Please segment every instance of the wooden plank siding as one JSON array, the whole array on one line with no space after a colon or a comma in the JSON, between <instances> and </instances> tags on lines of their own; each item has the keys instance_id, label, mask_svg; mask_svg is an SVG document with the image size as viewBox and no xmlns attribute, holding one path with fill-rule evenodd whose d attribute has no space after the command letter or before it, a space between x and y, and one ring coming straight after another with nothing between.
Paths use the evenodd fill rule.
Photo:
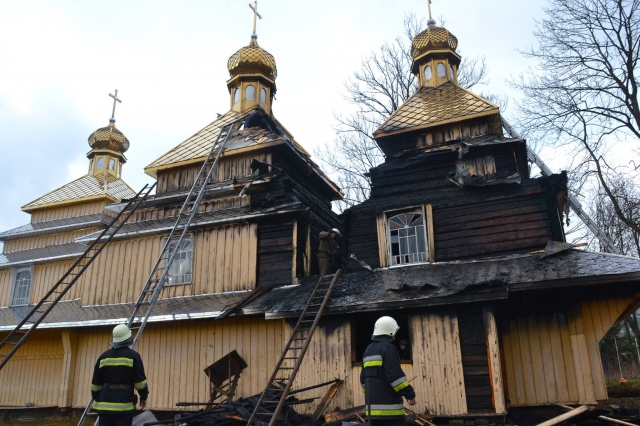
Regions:
<instances>
[{"instance_id":1,"label":"wooden plank siding","mask_svg":"<svg viewBox=\"0 0 640 426\"><path fill-rule=\"evenodd\" d=\"M484 317L481 306L473 306L458 310L458 323L464 380L467 407L469 411L485 411L493 409L491 380L490 376Z\"/></svg>"},{"instance_id":2,"label":"wooden plank siding","mask_svg":"<svg viewBox=\"0 0 640 426\"><path fill-rule=\"evenodd\" d=\"M241 198L236 195L226 197L221 197L210 200L203 200L198 208L198 212L207 212L224 209L245 206L249 205L251 197L247 195ZM179 214L182 204L178 205L172 205L165 207L150 208L137 211L131 216L127 222L131 223L149 220L157 220L169 217L175 217Z\"/></svg>"},{"instance_id":3,"label":"wooden plank siding","mask_svg":"<svg viewBox=\"0 0 640 426\"><path fill-rule=\"evenodd\" d=\"M87 228L68 232L64 232L36 237L5 241L3 251L5 253L42 247L52 245L64 244L73 242L77 238L102 229L104 228Z\"/></svg>"},{"instance_id":4,"label":"wooden plank siding","mask_svg":"<svg viewBox=\"0 0 640 426\"><path fill-rule=\"evenodd\" d=\"M290 284L293 282L292 277L292 271L294 268L294 222L290 219L287 220L263 222L258 225L257 259L258 281L258 285L277 284Z\"/></svg>"},{"instance_id":5,"label":"wooden plank siding","mask_svg":"<svg viewBox=\"0 0 640 426\"><path fill-rule=\"evenodd\" d=\"M501 324L502 354L504 360L507 392L512 406L540 405L555 402L566 404L588 403L607 398L605 379L598 346L599 342L627 306L630 298L614 297L594 297L579 301L567 308L557 307L540 312L519 315Z\"/></svg>"},{"instance_id":6,"label":"wooden plank siding","mask_svg":"<svg viewBox=\"0 0 640 426\"><path fill-rule=\"evenodd\" d=\"M403 363L402 368L418 396L415 411L422 412L427 408L432 414L443 415L467 414L457 318L455 310L440 311L410 316L411 338L413 345L412 364ZM350 319L327 318L321 320L320 326L316 331L295 382L294 388L301 388L338 378L345 381L327 410L329 411L347 408L364 404L364 397L360 382L361 366L352 366L351 361L352 344ZM321 397L327 390L323 388L301 393L300 398ZM316 403L298 407L304 412L310 415L315 409ZM294 324L287 322L285 326L285 337L289 338Z\"/></svg>"},{"instance_id":7,"label":"wooden plank siding","mask_svg":"<svg viewBox=\"0 0 640 426\"><path fill-rule=\"evenodd\" d=\"M46 209L39 211L35 211L31 213L31 223L51 220L70 217L99 213L103 211L105 206L108 204L107 201L98 201L96 202L88 202L65 207Z\"/></svg>"},{"instance_id":8,"label":"wooden plank siding","mask_svg":"<svg viewBox=\"0 0 640 426\"><path fill-rule=\"evenodd\" d=\"M32 402L39 406L58 406L60 401L60 387L63 380L64 350L60 330L35 331L13 357L7 367L0 370L0 406L17 406L24 407L26 403ZM13 346L4 347L1 353L7 353ZM8 333L1 332L0 339L4 339Z\"/></svg>"},{"instance_id":9,"label":"wooden plank siding","mask_svg":"<svg viewBox=\"0 0 640 426\"><path fill-rule=\"evenodd\" d=\"M213 181L220 181L233 179L235 177L243 177L253 174L250 166L251 162L255 159L262 162L271 163L271 153L261 153L248 156L226 159L221 158L216 171L214 171ZM162 173L158 175L157 193L159 194L179 190L189 189L192 185L202 165L198 164Z\"/></svg>"},{"instance_id":10,"label":"wooden plank siding","mask_svg":"<svg viewBox=\"0 0 640 426\"><path fill-rule=\"evenodd\" d=\"M522 249L535 248L545 244L547 240L552 239L547 203L543 197L535 196L509 198L501 203L491 202L439 208L434 208L434 232L436 260L441 261L457 258L471 257L488 253L508 251L517 248Z\"/></svg>"},{"instance_id":11,"label":"wooden plank siding","mask_svg":"<svg viewBox=\"0 0 640 426\"><path fill-rule=\"evenodd\" d=\"M192 320L158 324L150 323L135 350L141 354L148 378L150 392L149 407L158 410L176 410L176 402L206 402L209 397L209 386L203 369L235 349L248 364L239 381L236 397L247 397L262 391L283 347L283 320L266 321L262 319L230 319L220 322L209 320ZM90 396L90 383L95 362L101 353L108 348L110 337L110 328L98 329L93 328L79 331L77 369L74 381L73 407L84 407ZM202 407L191 407L195 410Z\"/></svg>"},{"instance_id":12,"label":"wooden plank siding","mask_svg":"<svg viewBox=\"0 0 640 426\"><path fill-rule=\"evenodd\" d=\"M161 298L225 292L254 289L256 281L256 270L248 265L255 265L257 246L257 224L245 224L193 231L194 245L193 274L192 283L165 287L160 295ZM112 242L86 271L80 281L82 303L86 305L132 302L137 299L160 252L163 236L150 237Z\"/></svg>"},{"instance_id":13,"label":"wooden plank siding","mask_svg":"<svg viewBox=\"0 0 640 426\"><path fill-rule=\"evenodd\" d=\"M12 282L11 281L12 277L11 273L11 269L2 269L0 272L0 306L8 306L11 293Z\"/></svg>"}]
</instances>

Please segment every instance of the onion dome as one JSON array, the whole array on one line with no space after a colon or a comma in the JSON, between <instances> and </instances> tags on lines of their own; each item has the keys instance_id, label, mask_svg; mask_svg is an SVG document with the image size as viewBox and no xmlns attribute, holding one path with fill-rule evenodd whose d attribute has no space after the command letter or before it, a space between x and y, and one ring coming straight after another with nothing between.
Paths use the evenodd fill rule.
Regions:
<instances>
[{"instance_id":1,"label":"onion dome","mask_svg":"<svg viewBox=\"0 0 640 426\"><path fill-rule=\"evenodd\" d=\"M253 74L260 73L272 80L276 80L277 72L274 56L269 53L258 45L257 40L257 35L253 34L249 45L242 48L232 55L228 61L228 67L231 77L235 77L241 74Z\"/></svg>"},{"instance_id":2,"label":"onion dome","mask_svg":"<svg viewBox=\"0 0 640 426\"><path fill-rule=\"evenodd\" d=\"M414 60L421 56L428 51L445 49L455 51L458 45L458 39L445 28L436 26L435 24L435 20L429 19L427 29L419 33L413 38L411 55Z\"/></svg>"},{"instance_id":3,"label":"onion dome","mask_svg":"<svg viewBox=\"0 0 640 426\"><path fill-rule=\"evenodd\" d=\"M115 119L111 119L109 124L107 127L99 128L88 137L88 142L92 150L96 150L105 149L122 153L126 152L129 148L130 144L129 141L122 132L115 127Z\"/></svg>"}]
</instances>

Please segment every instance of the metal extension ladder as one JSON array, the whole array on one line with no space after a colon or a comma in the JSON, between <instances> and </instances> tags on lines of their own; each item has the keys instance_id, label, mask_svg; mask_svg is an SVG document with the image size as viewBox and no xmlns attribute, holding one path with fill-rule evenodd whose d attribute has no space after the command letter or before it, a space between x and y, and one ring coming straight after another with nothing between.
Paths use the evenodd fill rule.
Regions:
<instances>
[{"instance_id":1,"label":"metal extension ladder","mask_svg":"<svg viewBox=\"0 0 640 426\"><path fill-rule=\"evenodd\" d=\"M206 188L230 137L233 132L235 123L222 127L203 164L187 196L179 213L173 228L167 238L141 293L136 302L133 312L127 321L127 325L132 331L137 330L131 348L134 348L139 340L161 291L166 283L171 265L182 244L205 193ZM87 405L78 423L81 426L93 404L93 398ZM223 141L220 145L218 145L224 129L228 129ZM179 237L176 241L173 237L179 233ZM175 245L175 249L171 250L171 245Z\"/></svg>"},{"instance_id":2,"label":"metal extension ladder","mask_svg":"<svg viewBox=\"0 0 640 426\"><path fill-rule=\"evenodd\" d=\"M9 344L14 346L5 356L0 354L0 371L37 327L78 280L103 249L137 209L146 199L150 192L155 188L155 184L151 186L147 184L127 204L102 232L47 293L28 313L23 319L5 338L0 344L0 350ZM46 303L50 303L46 306L42 306Z\"/></svg>"},{"instance_id":3,"label":"metal extension ladder","mask_svg":"<svg viewBox=\"0 0 640 426\"><path fill-rule=\"evenodd\" d=\"M272 374L266 387L262 393L252 414L246 425L263 424L269 419L269 426L275 425L281 410L287 398L316 328L331 295L333 289L342 271L338 270L334 275L321 275L296 325ZM287 364L293 363L292 367Z\"/></svg>"}]
</instances>

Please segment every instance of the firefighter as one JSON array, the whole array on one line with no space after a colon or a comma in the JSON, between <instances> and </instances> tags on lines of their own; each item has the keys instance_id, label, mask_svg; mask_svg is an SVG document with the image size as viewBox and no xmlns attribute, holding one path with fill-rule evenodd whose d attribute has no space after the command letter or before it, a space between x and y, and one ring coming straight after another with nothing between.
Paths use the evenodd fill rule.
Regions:
<instances>
[{"instance_id":1,"label":"firefighter","mask_svg":"<svg viewBox=\"0 0 640 426\"><path fill-rule=\"evenodd\" d=\"M91 387L92 395L95 401L92 408L99 413L99 426L131 426L135 407L138 399L134 393L134 389L138 392L140 399L140 410L145 409L149 391L142 361L140 355L128 347L133 343L131 331L126 325L122 324L116 326L113 330L113 341L109 343L113 348L104 352L98 359L95 366Z\"/></svg>"},{"instance_id":2,"label":"firefighter","mask_svg":"<svg viewBox=\"0 0 640 426\"><path fill-rule=\"evenodd\" d=\"M401 368L400 357L397 347L392 343L399 328L396 321L388 316L383 316L377 320L375 324L371 343L366 349L363 355L363 366L360 379L364 391L367 391L366 386L368 381L368 391L365 397L366 404L371 426L396 426L405 425L405 412L403 406L403 397L407 399L409 405L416 405L416 395Z\"/></svg>"},{"instance_id":3,"label":"firefighter","mask_svg":"<svg viewBox=\"0 0 640 426\"><path fill-rule=\"evenodd\" d=\"M318 253L318 257L319 271L321 275L328 274L332 272L334 257L337 252L339 247L336 240L341 235L339 229L334 228L329 231L323 231L319 233L320 243Z\"/></svg>"}]
</instances>

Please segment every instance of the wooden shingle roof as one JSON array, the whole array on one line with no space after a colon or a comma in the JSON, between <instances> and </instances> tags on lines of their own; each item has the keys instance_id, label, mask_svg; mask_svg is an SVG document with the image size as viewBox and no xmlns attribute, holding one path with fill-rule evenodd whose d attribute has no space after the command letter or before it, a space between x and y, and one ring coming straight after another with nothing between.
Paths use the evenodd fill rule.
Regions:
<instances>
[{"instance_id":1,"label":"wooden shingle roof","mask_svg":"<svg viewBox=\"0 0 640 426\"><path fill-rule=\"evenodd\" d=\"M418 129L428 128L472 118L490 115L499 113L499 107L453 82L447 82L437 87L424 86L419 89L396 110L374 133L374 137L377 138Z\"/></svg>"},{"instance_id":2,"label":"wooden shingle roof","mask_svg":"<svg viewBox=\"0 0 640 426\"><path fill-rule=\"evenodd\" d=\"M127 185L124 181L109 174L105 173L104 175L92 176L94 175L86 175L60 187L23 206L21 210L28 212L45 208L52 206L56 206L98 199L105 198L111 201L119 201L123 199L132 198L136 196L136 192Z\"/></svg>"}]
</instances>

